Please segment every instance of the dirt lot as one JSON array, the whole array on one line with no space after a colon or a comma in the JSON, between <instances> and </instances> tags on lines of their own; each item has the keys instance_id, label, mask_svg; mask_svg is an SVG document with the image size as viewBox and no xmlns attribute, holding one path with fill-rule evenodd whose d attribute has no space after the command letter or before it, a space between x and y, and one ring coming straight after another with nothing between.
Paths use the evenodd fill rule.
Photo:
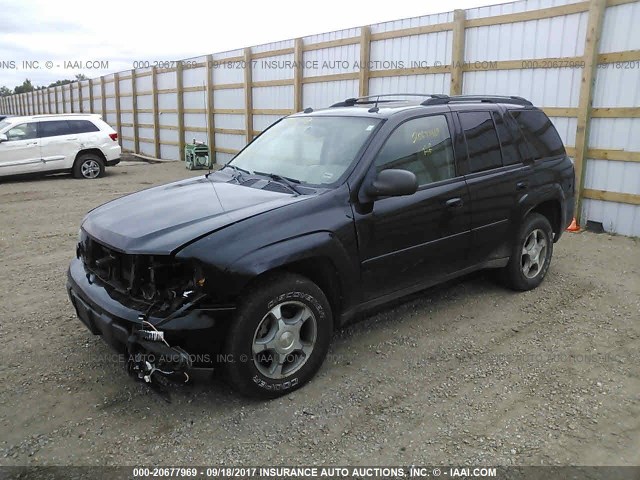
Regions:
<instances>
[{"instance_id":1,"label":"dirt lot","mask_svg":"<svg viewBox=\"0 0 640 480\"><path fill-rule=\"evenodd\" d=\"M73 254L80 220L89 209L118 196L157 184L193 175L180 164L121 164L97 182L62 177L0 184L0 330L1 348L0 371L0 465L183 464L403 464L523 464L640 465L640 242L633 239L585 233L566 235L556 247L553 264L543 285L535 291L516 294L497 286L485 272L413 296L370 315L362 322L337 333L327 362L309 386L275 401L260 403L237 397L223 382L200 375L195 386L175 392L170 405L126 375L117 357L77 320L64 288L66 268Z\"/></svg>"}]
</instances>

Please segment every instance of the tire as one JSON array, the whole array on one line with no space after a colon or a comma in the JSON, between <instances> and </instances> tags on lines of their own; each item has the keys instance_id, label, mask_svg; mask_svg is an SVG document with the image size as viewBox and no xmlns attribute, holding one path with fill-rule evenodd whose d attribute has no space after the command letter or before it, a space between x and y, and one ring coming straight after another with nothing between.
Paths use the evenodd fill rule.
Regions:
<instances>
[{"instance_id":1,"label":"tire","mask_svg":"<svg viewBox=\"0 0 640 480\"><path fill-rule=\"evenodd\" d=\"M330 305L321 289L307 278L294 274L282 273L270 276L261 281L250 290L242 301L235 318L229 328L225 342L225 361L224 368L227 380L234 389L247 396L264 399L275 398L300 388L314 376L326 357L333 331L333 319ZM279 315L281 322L276 321Z\"/></svg>"},{"instance_id":2,"label":"tire","mask_svg":"<svg viewBox=\"0 0 640 480\"><path fill-rule=\"evenodd\" d=\"M509 288L520 291L530 290L537 287L543 280L549 268L553 251L553 236L551 224L546 217L537 213L532 213L526 217L518 233L509 262L501 273L502 280Z\"/></svg>"},{"instance_id":3,"label":"tire","mask_svg":"<svg viewBox=\"0 0 640 480\"><path fill-rule=\"evenodd\" d=\"M73 174L75 178L84 179L95 179L103 176L105 171L105 164L103 159L95 153L86 153L78 156L73 167Z\"/></svg>"}]
</instances>

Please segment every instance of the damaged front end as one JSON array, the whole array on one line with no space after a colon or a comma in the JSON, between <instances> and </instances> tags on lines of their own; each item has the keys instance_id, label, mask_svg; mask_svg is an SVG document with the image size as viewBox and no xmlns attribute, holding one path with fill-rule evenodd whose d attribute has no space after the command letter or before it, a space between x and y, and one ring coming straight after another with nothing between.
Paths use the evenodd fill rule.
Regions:
<instances>
[{"instance_id":1,"label":"damaged front end","mask_svg":"<svg viewBox=\"0 0 640 480\"><path fill-rule=\"evenodd\" d=\"M213 331L220 331L220 322L234 307L214 303L203 267L192 261L181 261L170 255L127 254L104 245L81 231L75 259L69 269L67 289L78 316L93 333L101 335L115 349L126 354L128 372L141 381L162 389L170 383L186 383L189 379L188 371L195 367L213 367L214 355L220 346L216 339L222 338Z\"/></svg>"},{"instance_id":2,"label":"damaged front end","mask_svg":"<svg viewBox=\"0 0 640 480\"><path fill-rule=\"evenodd\" d=\"M167 393L166 389L171 384L187 384L190 379L189 372L194 365L190 354L180 347L171 347L165 340L162 332L154 330L146 330L141 328L130 335L127 347L127 362L126 366L128 373L135 378L148 384L161 393Z\"/></svg>"},{"instance_id":3,"label":"damaged front end","mask_svg":"<svg viewBox=\"0 0 640 480\"><path fill-rule=\"evenodd\" d=\"M88 274L93 275L110 286L119 293L128 296L131 300L151 304L157 312L174 311L189 300L198 295L203 296L206 280L200 266L186 262L181 262L169 255L132 255L117 251L102 244L83 233L81 233L75 256L82 261Z\"/></svg>"}]
</instances>

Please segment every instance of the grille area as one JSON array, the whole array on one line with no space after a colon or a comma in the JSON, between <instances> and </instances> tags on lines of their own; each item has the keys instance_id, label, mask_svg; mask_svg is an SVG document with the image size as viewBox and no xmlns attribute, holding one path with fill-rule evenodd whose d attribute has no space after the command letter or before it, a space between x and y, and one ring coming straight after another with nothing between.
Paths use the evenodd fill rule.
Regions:
<instances>
[{"instance_id":1,"label":"grille area","mask_svg":"<svg viewBox=\"0 0 640 480\"><path fill-rule=\"evenodd\" d=\"M87 271L93 274L116 291L133 299L145 302L171 302L176 299L180 299L185 291L195 289L195 270L186 264L175 261L174 257L164 256L140 255L132 255L119 252L93 239L85 234L78 246L77 255L82 261Z\"/></svg>"}]
</instances>

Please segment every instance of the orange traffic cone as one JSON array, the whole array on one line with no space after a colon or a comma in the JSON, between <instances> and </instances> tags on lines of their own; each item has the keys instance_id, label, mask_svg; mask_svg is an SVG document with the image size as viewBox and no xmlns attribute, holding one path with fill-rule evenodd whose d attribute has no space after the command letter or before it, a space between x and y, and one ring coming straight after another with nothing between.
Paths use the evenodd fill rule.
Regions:
<instances>
[{"instance_id":1,"label":"orange traffic cone","mask_svg":"<svg viewBox=\"0 0 640 480\"><path fill-rule=\"evenodd\" d=\"M573 217L573 219L571 223L567 228L566 231L571 232L579 232L580 230L580 226L578 225L575 217Z\"/></svg>"}]
</instances>

